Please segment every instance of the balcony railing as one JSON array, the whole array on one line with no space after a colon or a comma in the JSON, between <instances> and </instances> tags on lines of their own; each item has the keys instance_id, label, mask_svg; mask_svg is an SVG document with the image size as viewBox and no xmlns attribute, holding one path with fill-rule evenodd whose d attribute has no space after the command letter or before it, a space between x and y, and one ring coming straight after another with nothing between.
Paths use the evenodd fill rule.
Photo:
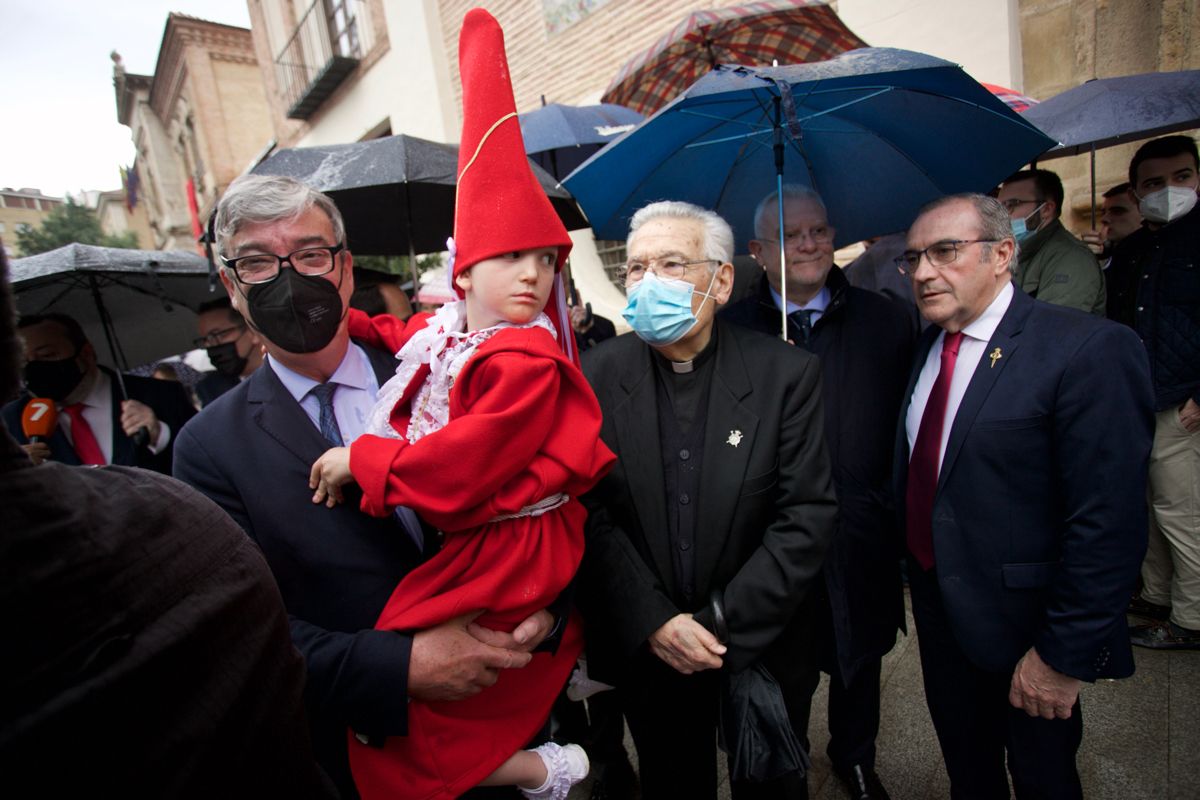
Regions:
<instances>
[{"instance_id":1,"label":"balcony railing","mask_svg":"<svg viewBox=\"0 0 1200 800\"><path fill-rule=\"evenodd\" d=\"M308 120L357 65L370 44L364 40L369 27L358 12L362 7L353 0L316 0L304 14L291 37L275 61L280 91L288 108L287 117Z\"/></svg>"}]
</instances>

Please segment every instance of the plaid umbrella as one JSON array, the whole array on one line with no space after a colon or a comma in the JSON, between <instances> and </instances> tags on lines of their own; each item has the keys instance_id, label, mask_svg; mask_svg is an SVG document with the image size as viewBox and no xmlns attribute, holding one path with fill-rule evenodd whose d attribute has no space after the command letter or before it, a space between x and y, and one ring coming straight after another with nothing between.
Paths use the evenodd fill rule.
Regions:
<instances>
[{"instance_id":1,"label":"plaid umbrella","mask_svg":"<svg viewBox=\"0 0 1200 800\"><path fill-rule=\"evenodd\" d=\"M1019 93L1012 89L1005 87L988 83L981 84L1015 111L1020 113L1024 112L1039 102L1032 98Z\"/></svg>"},{"instance_id":2,"label":"plaid umbrella","mask_svg":"<svg viewBox=\"0 0 1200 800\"><path fill-rule=\"evenodd\" d=\"M653 45L627 62L602 96L602 102L620 104L648 116L665 105L719 63L769 67L774 60L783 65L821 61L867 45L847 28L833 11L822 0L766 0L718 9L692 13Z\"/></svg>"}]
</instances>

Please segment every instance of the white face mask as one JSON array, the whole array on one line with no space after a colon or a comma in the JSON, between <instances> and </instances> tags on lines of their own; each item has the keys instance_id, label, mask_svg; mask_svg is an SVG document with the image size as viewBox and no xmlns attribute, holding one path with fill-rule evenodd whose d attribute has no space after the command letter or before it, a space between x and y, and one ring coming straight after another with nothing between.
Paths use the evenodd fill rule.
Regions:
<instances>
[{"instance_id":1,"label":"white face mask","mask_svg":"<svg viewBox=\"0 0 1200 800\"><path fill-rule=\"evenodd\" d=\"M1176 186L1168 186L1145 195L1139 201L1139 210L1145 219L1155 223L1164 224L1171 222L1189 213L1197 203L1197 192L1195 188Z\"/></svg>"}]
</instances>

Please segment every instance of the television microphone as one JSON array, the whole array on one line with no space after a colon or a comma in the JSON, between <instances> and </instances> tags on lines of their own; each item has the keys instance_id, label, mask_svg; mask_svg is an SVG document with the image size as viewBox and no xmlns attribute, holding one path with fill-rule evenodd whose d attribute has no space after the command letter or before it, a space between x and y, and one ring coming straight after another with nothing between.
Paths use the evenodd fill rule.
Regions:
<instances>
[{"instance_id":1,"label":"television microphone","mask_svg":"<svg viewBox=\"0 0 1200 800\"><path fill-rule=\"evenodd\" d=\"M28 401L23 410L21 417L22 430L27 439L32 443L47 441L53 434L57 426L58 414L55 402L48 398L33 398Z\"/></svg>"}]
</instances>

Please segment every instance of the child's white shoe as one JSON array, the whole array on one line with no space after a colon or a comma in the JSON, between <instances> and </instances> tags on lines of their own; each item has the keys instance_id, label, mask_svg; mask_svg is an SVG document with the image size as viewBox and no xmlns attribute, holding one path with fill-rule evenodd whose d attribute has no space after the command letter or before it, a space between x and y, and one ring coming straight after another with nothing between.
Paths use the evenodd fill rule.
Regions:
<instances>
[{"instance_id":1,"label":"child's white shoe","mask_svg":"<svg viewBox=\"0 0 1200 800\"><path fill-rule=\"evenodd\" d=\"M561 746L551 741L532 750L542 758L547 770L547 779L541 787L532 790L520 789L524 797L540 800L566 800L571 788L588 776L590 764L586 753L580 745L572 744Z\"/></svg>"}]
</instances>

